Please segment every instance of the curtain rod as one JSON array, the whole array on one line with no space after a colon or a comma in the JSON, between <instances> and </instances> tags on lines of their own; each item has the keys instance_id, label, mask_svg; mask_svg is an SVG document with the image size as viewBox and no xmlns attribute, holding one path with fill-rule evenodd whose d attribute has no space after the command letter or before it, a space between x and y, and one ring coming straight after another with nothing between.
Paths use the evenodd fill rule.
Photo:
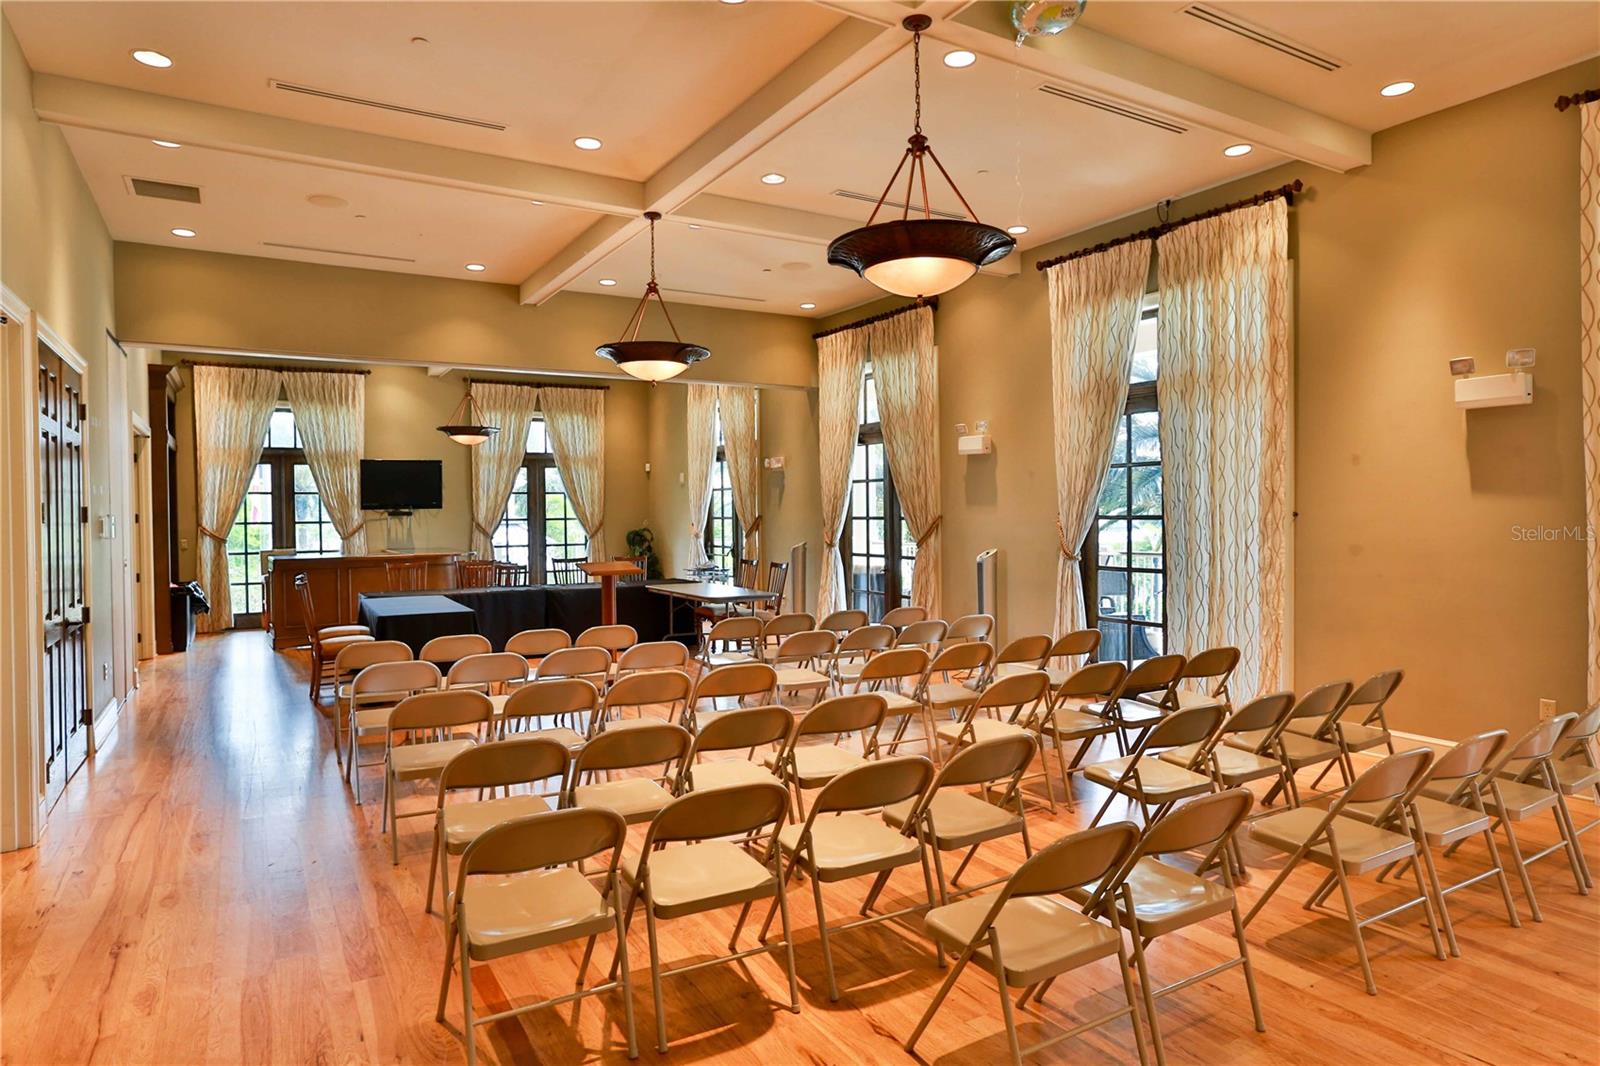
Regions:
<instances>
[{"instance_id":1,"label":"curtain rod","mask_svg":"<svg viewBox=\"0 0 1600 1066\"><path fill-rule=\"evenodd\" d=\"M865 326L916 310L924 306L936 311L939 304L938 296L934 296L904 306L827 329L813 334L814 341L831 335Z\"/></svg>"},{"instance_id":2,"label":"curtain rod","mask_svg":"<svg viewBox=\"0 0 1600 1066\"><path fill-rule=\"evenodd\" d=\"M238 368L270 370L281 373L297 373L301 374L322 373L366 376L370 375L371 371L360 369L312 369L289 368L270 364L248 363L239 363L185 359L180 364L187 366L199 366L223 368Z\"/></svg>"},{"instance_id":3,"label":"curtain rod","mask_svg":"<svg viewBox=\"0 0 1600 1066\"><path fill-rule=\"evenodd\" d=\"M468 385L480 383L539 389L546 388L560 388L595 391L609 391L609 385L575 384L570 385L540 382L512 382L481 378L469 377L465 379Z\"/></svg>"},{"instance_id":4,"label":"curtain rod","mask_svg":"<svg viewBox=\"0 0 1600 1066\"><path fill-rule=\"evenodd\" d=\"M1591 89L1565 96L1557 97L1554 107L1559 111L1564 111L1573 106L1600 101L1600 89Z\"/></svg>"},{"instance_id":5,"label":"curtain rod","mask_svg":"<svg viewBox=\"0 0 1600 1066\"><path fill-rule=\"evenodd\" d=\"M1156 238L1186 225L1244 208L1283 198L1292 206L1294 194L1303 190L1302 180L1297 179L1291 183L1259 193L1251 197L1225 204L1210 210L1176 220L1161 223L1156 226L1104 242L1093 246L1036 263L1036 269L1041 272L1062 263L1096 254L1133 241Z\"/></svg>"}]
</instances>

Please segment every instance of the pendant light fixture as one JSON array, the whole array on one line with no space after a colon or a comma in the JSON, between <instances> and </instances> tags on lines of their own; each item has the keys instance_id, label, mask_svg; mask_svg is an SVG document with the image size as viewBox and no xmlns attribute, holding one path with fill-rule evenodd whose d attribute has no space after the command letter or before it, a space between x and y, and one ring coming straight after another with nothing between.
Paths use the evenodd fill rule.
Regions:
<instances>
[{"instance_id":1,"label":"pendant light fixture","mask_svg":"<svg viewBox=\"0 0 1600 1066\"><path fill-rule=\"evenodd\" d=\"M828 263L850 269L880 288L900 296L927 297L949 291L968 279L981 267L1002 259L1016 247L1015 238L999 228L981 223L935 154L921 128L921 90L920 35L933 24L926 14L912 14L901 23L913 36L915 103L914 129L902 158L865 226L837 237L828 248ZM930 158L971 219L934 218L929 200L926 163ZM901 218L874 224L901 172L906 170L905 201ZM913 195L919 185L922 217L909 217Z\"/></svg>"},{"instance_id":2,"label":"pendant light fixture","mask_svg":"<svg viewBox=\"0 0 1600 1066\"><path fill-rule=\"evenodd\" d=\"M661 217L660 212L651 211L644 213L650 224L650 279L645 288L645 292L623 332L623 339L596 348L597 355L613 362L626 373L640 380L655 382L674 378L694 363L709 357L710 351L703 346L682 342L673 323L657 282L655 256L655 224ZM673 340L639 340L638 336L649 299L654 294L673 334Z\"/></svg>"},{"instance_id":3,"label":"pendant light fixture","mask_svg":"<svg viewBox=\"0 0 1600 1066\"><path fill-rule=\"evenodd\" d=\"M436 428L454 442L468 446L480 445L499 432L499 427L487 424L473 396L470 385L450 417L449 422Z\"/></svg>"}]
</instances>

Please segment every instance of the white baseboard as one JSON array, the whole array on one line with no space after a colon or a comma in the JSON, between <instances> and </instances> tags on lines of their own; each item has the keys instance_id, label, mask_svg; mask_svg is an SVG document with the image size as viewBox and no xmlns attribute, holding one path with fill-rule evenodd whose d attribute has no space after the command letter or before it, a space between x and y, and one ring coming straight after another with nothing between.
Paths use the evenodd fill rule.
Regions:
<instances>
[{"instance_id":1,"label":"white baseboard","mask_svg":"<svg viewBox=\"0 0 1600 1066\"><path fill-rule=\"evenodd\" d=\"M93 755L116 728L120 720L120 713L124 705L131 696L131 693L120 698L113 696L102 709L95 714L89 737L89 753Z\"/></svg>"}]
</instances>

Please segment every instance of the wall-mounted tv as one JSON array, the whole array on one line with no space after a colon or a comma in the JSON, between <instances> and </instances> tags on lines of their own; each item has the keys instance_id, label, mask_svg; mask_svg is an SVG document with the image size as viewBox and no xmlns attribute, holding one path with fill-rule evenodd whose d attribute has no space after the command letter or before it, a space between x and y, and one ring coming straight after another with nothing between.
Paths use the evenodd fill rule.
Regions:
<instances>
[{"instance_id":1,"label":"wall-mounted tv","mask_svg":"<svg viewBox=\"0 0 1600 1066\"><path fill-rule=\"evenodd\" d=\"M437 509L442 507L442 462L438 460L390 460L362 459L360 473L360 509L375 511L407 511L419 509Z\"/></svg>"}]
</instances>

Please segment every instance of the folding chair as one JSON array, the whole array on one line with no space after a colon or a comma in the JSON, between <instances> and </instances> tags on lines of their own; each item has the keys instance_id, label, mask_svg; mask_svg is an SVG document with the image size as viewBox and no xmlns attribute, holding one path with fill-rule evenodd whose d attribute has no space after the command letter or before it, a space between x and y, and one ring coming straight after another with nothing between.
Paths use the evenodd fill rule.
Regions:
<instances>
[{"instance_id":1,"label":"folding chair","mask_svg":"<svg viewBox=\"0 0 1600 1066\"><path fill-rule=\"evenodd\" d=\"M693 682L687 673L679 670L661 670L641 673L631 673L618 679L607 692L602 703L602 711L591 734L610 730L636 728L650 723L679 721L692 693ZM666 713L661 717L646 716L645 707L664 706ZM634 708L637 716L632 718L623 717L624 708Z\"/></svg>"},{"instance_id":2,"label":"folding chair","mask_svg":"<svg viewBox=\"0 0 1600 1066\"><path fill-rule=\"evenodd\" d=\"M494 650L487 638L475 633L435 637L424 643L416 656L419 661L432 662L444 672L457 660L473 655L490 653Z\"/></svg>"},{"instance_id":3,"label":"folding chair","mask_svg":"<svg viewBox=\"0 0 1600 1066\"><path fill-rule=\"evenodd\" d=\"M1124 733L1135 732L1132 747L1137 747L1150 727L1168 714L1178 709L1176 687L1187 661L1183 655L1171 654L1152 657L1131 668L1119 695L1101 707L1086 707L1092 713L1100 713L1112 719L1117 727L1116 736L1120 755L1127 755L1129 750Z\"/></svg>"},{"instance_id":4,"label":"folding chair","mask_svg":"<svg viewBox=\"0 0 1600 1066\"><path fill-rule=\"evenodd\" d=\"M533 681L567 678L582 678L595 685L597 689L604 691L610 680L612 663L611 652L607 649L598 646L574 647L553 651L542 659L533 671Z\"/></svg>"},{"instance_id":5,"label":"folding chair","mask_svg":"<svg viewBox=\"0 0 1600 1066\"><path fill-rule=\"evenodd\" d=\"M889 649L879 653L864 663L854 680L853 693L870 692L884 697L887 717L900 719L895 736L902 739L910 716L921 715L924 738L931 738L932 723L926 708L915 695L926 675L930 659L928 652L919 647ZM904 740L895 739L886 750L890 753ZM929 739L930 752L933 745Z\"/></svg>"},{"instance_id":6,"label":"folding chair","mask_svg":"<svg viewBox=\"0 0 1600 1066\"><path fill-rule=\"evenodd\" d=\"M1600 752L1597 748L1596 736L1600 731L1600 704L1596 704L1578 718L1562 736L1550 764L1561 792L1565 797L1576 797L1592 792L1594 802L1600 803ZM1525 761L1511 760L1503 770L1504 775L1519 779L1528 773L1529 767ZM1600 817L1581 826L1571 825L1574 841L1583 834L1600 826ZM1590 887L1594 884L1591 876Z\"/></svg>"},{"instance_id":7,"label":"folding chair","mask_svg":"<svg viewBox=\"0 0 1600 1066\"><path fill-rule=\"evenodd\" d=\"M797 810L802 818L806 815L803 791L821 788L840 774L865 764L878 755L878 738L888 709L884 697L877 693L861 693L824 700L798 720L784 747L778 752L765 758L762 763L792 788ZM859 735L861 750L859 754L842 746L844 738L850 735ZM801 744L805 738L830 735L835 737L833 744Z\"/></svg>"},{"instance_id":8,"label":"folding chair","mask_svg":"<svg viewBox=\"0 0 1600 1066\"><path fill-rule=\"evenodd\" d=\"M377 663L364 669L351 682L348 701L349 711L345 735L349 745L344 765L346 778L352 785L358 806L362 803L360 773L361 768L384 765L382 759L361 763L358 759L361 739L368 736L383 736L387 730L389 714L400 701L414 694L438 689L443 681L439 671L433 663L414 660Z\"/></svg>"},{"instance_id":9,"label":"folding chair","mask_svg":"<svg viewBox=\"0 0 1600 1066\"><path fill-rule=\"evenodd\" d=\"M786 743L795 725L795 716L787 707L775 706L744 708L720 714L695 735L693 747L683 765L683 779L679 791L707 790L754 783L783 783L769 768L755 761L756 749L773 745L781 746ZM745 757L700 762L699 757L706 753L731 751L746 750Z\"/></svg>"},{"instance_id":10,"label":"folding chair","mask_svg":"<svg viewBox=\"0 0 1600 1066\"><path fill-rule=\"evenodd\" d=\"M502 710L511 691L528 683L528 670L526 660L518 654L504 652L473 654L456 661L450 666L444 682L444 688L479 691L489 696L496 715Z\"/></svg>"},{"instance_id":11,"label":"folding chair","mask_svg":"<svg viewBox=\"0 0 1600 1066\"><path fill-rule=\"evenodd\" d=\"M1055 803L1044 754L1040 718L1045 711L1049 688L1048 676L1042 670L1002 678L987 687L976 700L966 706L956 720L936 723L933 733L939 742L948 745L951 757L962 748L978 741L1025 734L1032 740L1041 762L1041 772L1025 776L1023 780L1044 778L1049 809L1054 813Z\"/></svg>"},{"instance_id":12,"label":"folding chair","mask_svg":"<svg viewBox=\"0 0 1600 1066\"><path fill-rule=\"evenodd\" d=\"M1041 739L1049 738L1055 748L1065 803L1070 811L1075 804L1070 776L1082 771L1081 764L1094 738L1114 733L1115 723L1103 715L1091 713L1083 708L1092 704L1101 706L1115 699L1129 672L1121 661L1113 660L1087 664L1051 686L1044 714L1040 720ZM1064 749L1068 741L1078 741L1078 748L1069 764Z\"/></svg>"},{"instance_id":13,"label":"folding chair","mask_svg":"<svg viewBox=\"0 0 1600 1066\"><path fill-rule=\"evenodd\" d=\"M951 644L972 641L990 641L995 628L995 618L988 614L969 614L958 618L950 624L944 641Z\"/></svg>"},{"instance_id":14,"label":"folding chair","mask_svg":"<svg viewBox=\"0 0 1600 1066\"><path fill-rule=\"evenodd\" d=\"M1182 709L1194 706L1219 704L1231 711L1232 706L1228 683L1242 656L1238 647L1223 646L1202 651L1185 662L1177 680L1177 687L1164 692L1145 693L1135 698L1139 701L1159 708ZM1198 688L1182 686L1186 683L1205 682Z\"/></svg>"},{"instance_id":15,"label":"folding chair","mask_svg":"<svg viewBox=\"0 0 1600 1066\"><path fill-rule=\"evenodd\" d=\"M383 828L389 832L393 864L398 865L398 818L425 817L435 813L432 809L402 813L397 812L397 789L401 781L436 780L453 757L475 744L493 718L489 697L480 692L443 690L416 694L401 701L390 713L386 724ZM472 727L473 733L463 738L455 733L459 727ZM444 739L419 739L438 736Z\"/></svg>"},{"instance_id":16,"label":"folding chair","mask_svg":"<svg viewBox=\"0 0 1600 1066\"><path fill-rule=\"evenodd\" d=\"M574 647L595 647L605 649L614 661L625 651L639 643L638 631L631 625L616 624L595 626L584 629L574 641Z\"/></svg>"},{"instance_id":17,"label":"folding chair","mask_svg":"<svg viewBox=\"0 0 1600 1066\"><path fill-rule=\"evenodd\" d=\"M757 647L757 657L763 661L769 661L787 637L815 630L815 619L810 614L801 612L790 612L775 615L765 620L762 625L761 634Z\"/></svg>"},{"instance_id":18,"label":"folding chair","mask_svg":"<svg viewBox=\"0 0 1600 1066\"><path fill-rule=\"evenodd\" d=\"M896 634L892 628L881 625L869 625L863 624L844 633L829 664L827 671L837 691L842 693L846 684L853 684L858 681L866 662L876 655L891 648Z\"/></svg>"},{"instance_id":19,"label":"folding chair","mask_svg":"<svg viewBox=\"0 0 1600 1066\"><path fill-rule=\"evenodd\" d=\"M943 620L931 619L911 622L898 630L894 644L894 648L921 647L931 655L937 654L947 635L948 625Z\"/></svg>"},{"instance_id":20,"label":"folding chair","mask_svg":"<svg viewBox=\"0 0 1600 1066\"><path fill-rule=\"evenodd\" d=\"M927 619L928 615L926 608L915 606L903 606L888 610L880 620L881 624L887 625L899 632L910 625Z\"/></svg>"},{"instance_id":21,"label":"folding chair","mask_svg":"<svg viewBox=\"0 0 1600 1066\"><path fill-rule=\"evenodd\" d=\"M1278 736L1287 725L1294 706L1294 693L1285 691L1258 697L1228 715L1211 741L1208 753L1200 750L1204 742L1176 747L1160 753L1160 760L1180 766L1202 765L1196 761L1209 753L1208 767L1219 788L1230 789L1242 787L1255 781L1272 778L1276 787L1284 785L1289 771L1276 749ZM1248 743L1254 747L1236 747L1229 743L1230 737L1253 737Z\"/></svg>"},{"instance_id":22,"label":"folding chair","mask_svg":"<svg viewBox=\"0 0 1600 1066\"><path fill-rule=\"evenodd\" d=\"M699 659L702 669L708 670L728 665L759 661L763 624L759 618L746 615L733 615L715 622L699 644Z\"/></svg>"},{"instance_id":23,"label":"folding chair","mask_svg":"<svg viewBox=\"0 0 1600 1066\"><path fill-rule=\"evenodd\" d=\"M600 696L595 684L584 678L555 678L527 684L513 691L500 709L497 736L547 739L560 744L570 752L577 752L596 729L599 716ZM574 727L580 716L586 716L582 733ZM541 726L542 719L551 719L556 725Z\"/></svg>"},{"instance_id":24,"label":"folding chair","mask_svg":"<svg viewBox=\"0 0 1600 1066\"><path fill-rule=\"evenodd\" d=\"M1334 721L1353 689L1349 681L1337 681L1319 686L1297 701L1275 739L1276 753L1286 770L1283 783L1270 789L1262 802L1270 805L1281 790L1287 793L1292 806L1299 807L1302 801L1296 775L1303 768L1338 761L1343 776L1342 750L1332 737ZM1265 737L1260 730L1231 735L1224 740L1228 746L1246 750L1258 750ZM1347 786L1351 778L1346 777L1344 782Z\"/></svg>"},{"instance_id":25,"label":"folding chair","mask_svg":"<svg viewBox=\"0 0 1600 1066\"><path fill-rule=\"evenodd\" d=\"M650 671L669 670L688 671L691 659L688 648L678 641L656 641L636 644L621 653L617 660L613 673L615 679L620 679L630 674Z\"/></svg>"},{"instance_id":26,"label":"folding chair","mask_svg":"<svg viewBox=\"0 0 1600 1066\"><path fill-rule=\"evenodd\" d=\"M682 764L693 746L689 733L680 726L666 723L650 723L636 728L598 733L578 751L569 775L564 807L603 807L618 812L630 825L649 821L672 802L680 783ZM616 770L630 770L661 766L659 775L629 775L603 780L592 780L594 774Z\"/></svg>"},{"instance_id":27,"label":"folding chair","mask_svg":"<svg viewBox=\"0 0 1600 1066\"><path fill-rule=\"evenodd\" d=\"M1013 639L997 653L987 676L971 679L966 683L976 691L981 691L986 685L1003 676L1045 669L1052 643L1048 636L1040 634Z\"/></svg>"},{"instance_id":28,"label":"folding chair","mask_svg":"<svg viewBox=\"0 0 1600 1066\"><path fill-rule=\"evenodd\" d=\"M334 709L331 715L337 764L342 772L344 761L344 730L349 711L352 686L356 676L367 667L381 663L410 661L413 657L410 647L403 642L368 640L347 645L339 650L334 661Z\"/></svg>"},{"instance_id":29,"label":"folding chair","mask_svg":"<svg viewBox=\"0 0 1600 1066\"><path fill-rule=\"evenodd\" d=\"M830 630L810 630L787 636L767 660L776 672L777 695L780 702L791 693L811 692L813 706L824 694L833 681L826 671L836 650L837 638Z\"/></svg>"},{"instance_id":30,"label":"folding chair","mask_svg":"<svg viewBox=\"0 0 1600 1066\"><path fill-rule=\"evenodd\" d=\"M1394 751L1393 741L1384 713L1385 705L1403 680L1404 674L1402 670L1391 670L1373 676L1356 688L1333 719L1329 736L1341 749L1341 765L1346 780L1354 779L1353 753L1384 747L1391 755ZM1311 784L1314 790L1333 767L1328 764ZM1298 723L1290 728L1298 733L1306 728L1305 724Z\"/></svg>"},{"instance_id":31,"label":"folding chair","mask_svg":"<svg viewBox=\"0 0 1600 1066\"><path fill-rule=\"evenodd\" d=\"M1083 771L1085 778L1110 791L1090 824L1098 824L1118 794L1137 803L1147 826L1178 801L1212 792L1217 784L1209 770L1212 741L1225 713L1220 705L1213 704L1176 711L1154 722L1131 755L1088 765ZM1188 763L1160 759L1158 749L1180 748L1194 746Z\"/></svg>"},{"instance_id":32,"label":"folding chair","mask_svg":"<svg viewBox=\"0 0 1600 1066\"><path fill-rule=\"evenodd\" d=\"M850 609L846 610L835 611L823 618L816 628L829 630L838 634L842 638L847 634L868 624L868 616L866 611Z\"/></svg>"},{"instance_id":33,"label":"folding chair","mask_svg":"<svg viewBox=\"0 0 1600 1066\"><path fill-rule=\"evenodd\" d=\"M718 700L732 700L735 708L745 706L745 701L754 698L761 706L775 702L777 679L776 671L769 664L758 662L743 662L715 668L700 674L681 722L694 733L721 714L717 707ZM699 705L706 700L711 701L711 708L702 712Z\"/></svg>"},{"instance_id":34,"label":"folding chair","mask_svg":"<svg viewBox=\"0 0 1600 1066\"><path fill-rule=\"evenodd\" d=\"M507 640L504 650L524 657L528 663L528 673L530 677L541 659L550 653L572 646L572 638L565 630L550 628L519 631Z\"/></svg>"}]
</instances>

